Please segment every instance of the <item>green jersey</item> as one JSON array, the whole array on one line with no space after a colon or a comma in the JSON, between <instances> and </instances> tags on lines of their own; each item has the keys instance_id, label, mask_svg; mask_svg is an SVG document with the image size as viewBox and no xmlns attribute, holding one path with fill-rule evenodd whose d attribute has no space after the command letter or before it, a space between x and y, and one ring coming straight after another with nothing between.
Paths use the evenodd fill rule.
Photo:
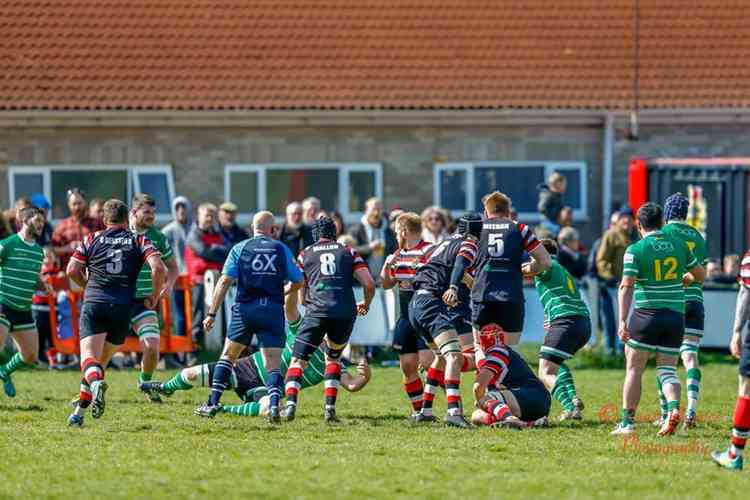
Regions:
<instances>
[{"instance_id":1,"label":"green jersey","mask_svg":"<svg viewBox=\"0 0 750 500\"><path fill-rule=\"evenodd\" d=\"M588 308L582 300L578 289L574 280L565 268L553 258L551 268L535 276L534 281L539 297L544 309L546 323L559 318L579 315L589 317Z\"/></svg>"},{"instance_id":2,"label":"green jersey","mask_svg":"<svg viewBox=\"0 0 750 500\"><path fill-rule=\"evenodd\" d=\"M320 346L311 356L303 373L301 385L302 389L320 384L324 380L325 364L325 357ZM295 340L295 334L289 329L287 333L285 346L281 354L280 370L282 377L286 377L286 373L292 357L292 351ZM260 379L265 383L268 375L263 357L259 351L252 355Z\"/></svg>"},{"instance_id":3,"label":"green jersey","mask_svg":"<svg viewBox=\"0 0 750 500\"><path fill-rule=\"evenodd\" d=\"M143 234L151 241L155 249L161 253L162 260L166 261L173 257L173 252L164 234L157 230L153 227L149 227ZM153 293L151 269L147 263L144 263L138 276L137 281L135 299L143 299L152 295Z\"/></svg>"},{"instance_id":4,"label":"green jersey","mask_svg":"<svg viewBox=\"0 0 750 500\"><path fill-rule=\"evenodd\" d=\"M36 290L43 261L43 249L35 242L29 243L24 241L18 233L0 241L0 303L20 311L31 311L32 298Z\"/></svg>"},{"instance_id":5,"label":"green jersey","mask_svg":"<svg viewBox=\"0 0 750 500\"><path fill-rule=\"evenodd\" d=\"M694 227L682 222L671 222L662 228L662 233L684 241L697 260L698 263L704 266L708 263L706 243L702 235ZM686 302L693 301L703 303L703 284L698 282L692 282L685 290L685 298Z\"/></svg>"},{"instance_id":6,"label":"green jersey","mask_svg":"<svg viewBox=\"0 0 750 500\"><path fill-rule=\"evenodd\" d=\"M655 231L628 247L624 256L624 267L623 276L635 278L635 309L669 309L684 314L685 308L685 294L682 283L682 278L687 270L695 266L698 262L684 241L667 235L660 231Z\"/></svg>"}]
</instances>

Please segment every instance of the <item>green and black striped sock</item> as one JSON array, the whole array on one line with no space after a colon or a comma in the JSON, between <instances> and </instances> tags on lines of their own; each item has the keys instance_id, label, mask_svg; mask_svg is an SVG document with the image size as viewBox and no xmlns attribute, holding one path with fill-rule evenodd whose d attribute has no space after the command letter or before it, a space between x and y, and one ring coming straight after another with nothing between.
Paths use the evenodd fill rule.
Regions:
<instances>
[{"instance_id":1,"label":"green and black striped sock","mask_svg":"<svg viewBox=\"0 0 750 500\"><path fill-rule=\"evenodd\" d=\"M561 364L555 382L552 392L553 396L559 401L564 410L569 411L573 411L575 407L572 402L569 386L573 385L573 378L568 368L563 364ZM573 393L575 393L575 389L573 387Z\"/></svg>"}]
</instances>

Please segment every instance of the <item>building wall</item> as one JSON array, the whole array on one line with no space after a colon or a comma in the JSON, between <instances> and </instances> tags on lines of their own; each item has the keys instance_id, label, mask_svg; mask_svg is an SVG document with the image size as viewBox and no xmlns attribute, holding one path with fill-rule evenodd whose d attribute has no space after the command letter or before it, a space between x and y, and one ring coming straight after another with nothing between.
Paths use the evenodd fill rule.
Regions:
<instances>
[{"instance_id":1,"label":"building wall","mask_svg":"<svg viewBox=\"0 0 750 500\"><path fill-rule=\"evenodd\" d=\"M550 127L398 128L342 128L248 129L212 128L192 129L182 128L164 129L112 128L72 129L0 129L0 175L7 187L7 165L84 164L172 164L177 192L194 200L220 201L223 196L224 165L231 163L379 162L384 165L384 190L386 206L398 204L407 209L420 209L432 203L433 191L432 169L437 162L496 161L584 161L588 167L588 195L589 221L580 224L585 241L591 242L600 225L601 201L602 127ZM9 201L7 189L0 189L0 203L7 208Z\"/></svg>"}]
</instances>

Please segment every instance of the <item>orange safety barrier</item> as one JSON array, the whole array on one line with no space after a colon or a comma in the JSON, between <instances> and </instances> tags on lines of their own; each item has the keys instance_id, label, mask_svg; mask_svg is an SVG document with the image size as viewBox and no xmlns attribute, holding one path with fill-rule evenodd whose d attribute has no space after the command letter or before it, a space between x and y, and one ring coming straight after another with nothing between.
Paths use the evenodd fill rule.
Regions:
<instances>
[{"instance_id":1,"label":"orange safety barrier","mask_svg":"<svg viewBox=\"0 0 750 500\"><path fill-rule=\"evenodd\" d=\"M188 275L180 275L175 283L174 290L184 290L185 331L181 336L172 331L171 297L163 297L160 306L162 323L160 345L161 353L190 352L196 351L196 345L192 338L191 330L192 320L192 286ZM54 277L49 280L55 290L64 290L70 304L73 335L65 340L59 336L56 297L52 295L48 296L50 323L54 348L63 354L78 354L80 334L79 329L79 305L82 298L82 291L74 291L70 289L67 278L60 278ZM128 336L119 350L121 352L141 352L142 348L138 338L133 336Z\"/></svg>"}]
</instances>

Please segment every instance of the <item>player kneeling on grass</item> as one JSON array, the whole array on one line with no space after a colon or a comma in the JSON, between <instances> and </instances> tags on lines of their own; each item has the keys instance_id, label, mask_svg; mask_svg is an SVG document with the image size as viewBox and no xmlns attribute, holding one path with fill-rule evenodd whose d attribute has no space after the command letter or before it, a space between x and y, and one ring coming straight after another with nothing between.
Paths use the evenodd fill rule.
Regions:
<instances>
[{"instance_id":1,"label":"player kneeling on grass","mask_svg":"<svg viewBox=\"0 0 750 500\"><path fill-rule=\"evenodd\" d=\"M314 353L325 339L326 346L324 418L326 422L338 422L335 407L342 372L340 357L349 340L357 315L366 315L375 292L375 285L366 263L354 249L336 242L336 225L329 216L317 219L312 231L315 243L302 250L297 260L305 278L305 315L293 348L293 355L286 377L286 395L287 399L284 416L289 422L295 418L299 391L302 387L304 371ZM364 300L356 304L353 288L355 278L364 288Z\"/></svg>"},{"instance_id":2,"label":"player kneeling on grass","mask_svg":"<svg viewBox=\"0 0 750 500\"><path fill-rule=\"evenodd\" d=\"M706 274L685 242L661 232L663 211L660 205L650 202L645 204L638 210L637 221L642 239L628 247L624 256L623 276L618 294L620 316L619 335L625 345L626 373L623 389L623 401L622 420L613 431L612 436L634 433L634 417L641 395L642 376L651 353L656 353L656 367L668 408L668 417L657 432L659 436L672 435L676 430L680 420L680 382L676 375L676 366L684 332L685 296L683 285L689 280L685 275L689 272L692 279L702 282ZM633 299L635 299L634 309L626 321Z\"/></svg>"},{"instance_id":3,"label":"player kneeling on grass","mask_svg":"<svg viewBox=\"0 0 750 500\"><path fill-rule=\"evenodd\" d=\"M746 332L743 340L742 334L750 316L750 251L748 251L743 258L740 287L737 299L734 332L730 344L730 350L733 356L740 359L739 368L739 388L733 418L733 427L731 440L729 448L724 451L713 451L711 457L716 464L729 469L741 470L743 466L743 453L747 440L750 435L750 333Z\"/></svg>"},{"instance_id":4,"label":"player kneeling on grass","mask_svg":"<svg viewBox=\"0 0 750 500\"><path fill-rule=\"evenodd\" d=\"M582 420L583 403L577 394L572 375L565 362L587 343L591 335L591 326L588 309L581 299L579 291L573 279L566 269L556 261L557 245L553 240L547 239L541 241L552 258L550 269L535 275L534 282L544 309L546 334L539 356L539 377L565 410L560 417L561 421L569 419Z\"/></svg>"},{"instance_id":5,"label":"player kneeling on grass","mask_svg":"<svg viewBox=\"0 0 750 500\"><path fill-rule=\"evenodd\" d=\"M480 425L504 426L518 428L533 426L546 426L552 398L544 385L534 374L530 367L519 354L505 344L505 334L497 324L491 323L482 328L479 333L479 342L481 353L474 390L477 407L472 416L472 423Z\"/></svg>"}]
</instances>

